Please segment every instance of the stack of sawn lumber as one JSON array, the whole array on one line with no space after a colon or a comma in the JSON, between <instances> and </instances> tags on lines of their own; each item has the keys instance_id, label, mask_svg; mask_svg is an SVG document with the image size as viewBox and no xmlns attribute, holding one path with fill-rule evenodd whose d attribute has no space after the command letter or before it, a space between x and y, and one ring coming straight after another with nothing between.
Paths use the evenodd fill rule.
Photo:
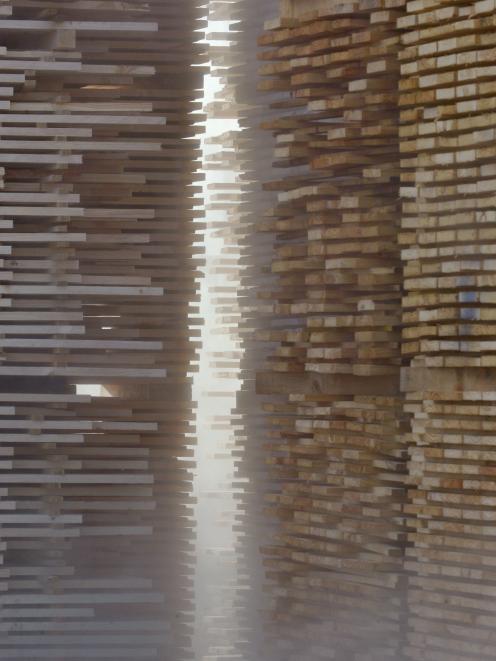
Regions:
<instances>
[{"instance_id":1,"label":"stack of sawn lumber","mask_svg":"<svg viewBox=\"0 0 496 661\"><path fill-rule=\"evenodd\" d=\"M202 46L196 43L204 10L195 2L164 1L4 0L0 5L0 163L2 175L0 230L0 402L0 544L2 555L0 609L0 657L6 661L52 659L69 660L189 658L193 604L191 598L192 536L189 463L192 410L189 373L195 352L189 315L197 298L196 222L195 200L199 151L194 102L201 79ZM90 390L107 396L84 396L82 384L92 384Z\"/></svg>"},{"instance_id":2,"label":"stack of sawn lumber","mask_svg":"<svg viewBox=\"0 0 496 661\"><path fill-rule=\"evenodd\" d=\"M494 552L496 545L494 476L496 472L494 367L496 363L496 266L495 153L496 107L494 54L496 46L496 4L491 0L476 2L413 1L407 4L407 15L398 23L402 33L401 70L402 229L400 240L404 264L403 351L412 367L405 371L404 385L407 393L407 411L413 415L409 475L411 488L408 511L410 529L406 568L410 573L406 659L437 661L488 661L495 657L496 639L494 634L496 583Z\"/></svg>"},{"instance_id":3,"label":"stack of sawn lumber","mask_svg":"<svg viewBox=\"0 0 496 661\"><path fill-rule=\"evenodd\" d=\"M396 22L402 11L401 3L377 2L324 3L329 8L298 13L268 23L260 41L263 79L260 88L276 96L271 105L278 115L264 124L277 139L274 164L281 177L268 186L278 194L277 204L258 224L258 231L273 237L272 271L278 279L272 289L260 292L272 323L258 334L259 340L273 342L273 352L259 378L259 392L273 396L264 407L272 425L266 451L274 482L266 501L279 522L275 540L265 549L271 599L271 642L275 659L335 659L341 661L399 659L406 598L402 556L405 538L403 511L406 458L402 399L400 393L401 264L397 238L400 223L398 118L399 38Z\"/></svg>"}]
</instances>

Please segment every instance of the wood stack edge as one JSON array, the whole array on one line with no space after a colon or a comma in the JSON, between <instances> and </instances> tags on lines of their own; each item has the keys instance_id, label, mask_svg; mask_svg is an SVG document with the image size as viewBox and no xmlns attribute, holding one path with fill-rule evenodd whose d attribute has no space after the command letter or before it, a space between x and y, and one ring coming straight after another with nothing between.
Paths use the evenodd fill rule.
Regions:
<instances>
[{"instance_id":1,"label":"wood stack edge","mask_svg":"<svg viewBox=\"0 0 496 661\"><path fill-rule=\"evenodd\" d=\"M202 46L196 43L204 12L199 3L163 2L4 0L0 3L0 215L0 554L0 657L6 661L190 658L193 612L192 584L193 548L191 477L193 417L189 376L199 330L189 316L197 303L198 231L194 194L201 191L200 154L195 100L201 83Z\"/></svg>"}]
</instances>

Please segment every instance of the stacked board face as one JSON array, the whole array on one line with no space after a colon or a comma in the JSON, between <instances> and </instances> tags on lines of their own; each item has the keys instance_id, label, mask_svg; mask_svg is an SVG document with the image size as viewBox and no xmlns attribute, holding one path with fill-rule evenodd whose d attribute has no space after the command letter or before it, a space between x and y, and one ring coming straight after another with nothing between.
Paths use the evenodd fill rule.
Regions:
<instances>
[{"instance_id":1,"label":"stacked board face","mask_svg":"<svg viewBox=\"0 0 496 661\"><path fill-rule=\"evenodd\" d=\"M168 1L8 0L0 1L0 354L0 657L6 660L190 659L192 605L192 544L190 451L193 413L188 373L195 358L194 321L189 318L197 299L196 216L194 196L200 188L197 104L201 79L202 46L197 43L204 10L197 3Z\"/></svg>"},{"instance_id":2,"label":"stacked board face","mask_svg":"<svg viewBox=\"0 0 496 661\"><path fill-rule=\"evenodd\" d=\"M270 644L282 658L395 659L475 661L494 658L494 402L494 208L494 2L469 3L344 4L283 1L281 19L269 22L260 43L262 89L272 94L271 108L280 115L265 124L277 141L273 166L284 174L268 188L278 193L278 202L257 225L273 248L270 267L278 286L259 294L265 305L266 327L257 334L258 342L272 342L272 354L258 378L260 405L272 427L265 453L273 481L265 498L278 528L272 543L264 549L271 602Z\"/></svg>"},{"instance_id":3,"label":"stacked board face","mask_svg":"<svg viewBox=\"0 0 496 661\"><path fill-rule=\"evenodd\" d=\"M410 495L407 511L410 529L406 568L409 573L409 613L405 658L438 661L471 661L495 658L494 624L496 585L494 569L495 527L494 475L496 468L494 446L495 285L496 281L494 186L495 173L494 140L496 117L494 50L496 43L494 2L449 3L408 2L406 16L398 23L402 33L401 70L401 168L403 205L401 243L404 266L403 351L411 366L404 375L408 411L413 416L409 470Z\"/></svg>"},{"instance_id":4,"label":"stacked board face","mask_svg":"<svg viewBox=\"0 0 496 661\"><path fill-rule=\"evenodd\" d=\"M271 425L265 455L273 478L265 502L279 524L271 543L264 549L270 604L269 646L275 659L397 660L400 654L406 597L403 558L405 539L404 511L406 456L404 413L400 388L401 259L397 239L400 221L399 186L398 95L400 37L395 23L403 10L399 2L315 3L309 12L304 2L291 4L291 14L266 24L266 31L260 39L261 89L276 96L271 103L275 114L264 126L275 136L274 175L280 176L267 187L277 193L277 203L258 221L257 232L269 235L273 250L268 266L276 279L271 289L261 292L268 320L258 339L272 343L272 351L258 379L259 394L270 395L263 406Z\"/></svg>"},{"instance_id":5,"label":"stacked board face","mask_svg":"<svg viewBox=\"0 0 496 661\"><path fill-rule=\"evenodd\" d=\"M410 499L406 509L411 530L405 566L409 573L409 614L405 658L410 659L425 659L467 661L494 659L494 603L495 585L494 562L495 508L494 390L451 390L440 391L411 391L408 397L408 409L413 414L411 455L409 466Z\"/></svg>"}]
</instances>

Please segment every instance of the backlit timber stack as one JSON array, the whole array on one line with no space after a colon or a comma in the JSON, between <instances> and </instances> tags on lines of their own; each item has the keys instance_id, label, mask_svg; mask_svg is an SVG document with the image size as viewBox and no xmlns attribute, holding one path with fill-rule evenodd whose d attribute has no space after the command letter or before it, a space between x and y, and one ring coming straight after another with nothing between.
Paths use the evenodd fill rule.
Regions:
<instances>
[{"instance_id":1,"label":"backlit timber stack","mask_svg":"<svg viewBox=\"0 0 496 661\"><path fill-rule=\"evenodd\" d=\"M400 227L398 105L400 35L395 24L403 12L402 1L321 2L290 2L282 18L268 23L261 39L262 89L280 95L272 105L278 116L264 125L276 138L274 166L280 177L268 186L277 193L277 205L258 221L257 231L273 235L273 252L268 266L277 279L273 288L261 291L270 328L258 334L259 340L273 342L273 351L258 379L259 393L272 396L264 408L272 426L265 451L273 479L266 503L278 521L278 532L265 551L271 601L270 658L353 661L399 660L402 651L406 601L403 559L406 532L404 514L406 459L406 421L400 389L401 262L397 236Z\"/></svg>"},{"instance_id":2,"label":"backlit timber stack","mask_svg":"<svg viewBox=\"0 0 496 661\"><path fill-rule=\"evenodd\" d=\"M239 565L241 570L238 599L243 630L239 643L239 655L248 661L272 660L272 650L268 649L263 633L268 608L261 548L269 542L272 522L265 514L265 494L270 487L265 445L269 429L269 421L262 408L260 398L257 394L257 377L272 345L262 338L274 323L264 295L273 288L275 277L271 270L273 236L269 233L259 233L257 227L267 208L274 206L275 192L264 188L263 184L273 179L272 157L275 144L273 137L263 129L263 124L279 113L270 107L271 96L259 88L257 40L264 28L264 22L277 14L278 0L235 0L231 5L230 18L235 21L236 48L230 50L231 70L225 75L231 86L239 120L239 129L233 138L236 163L240 171L241 199L235 209L236 221L232 230L240 254L238 276L240 283L237 305L241 318L238 330L242 352L239 371L240 387L237 396L235 439L238 487L240 492L237 519Z\"/></svg>"},{"instance_id":3,"label":"backlit timber stack","mask_svg":"<svg viewBox=\"0 0 496 661\"><path fill-rule=\"evenodd\" d=\"M3 0L0 4L0 161L2 175L0 229L0 454L0 657L4 660L189 659L192 616L192 546L190 450L193 414L188 373L195 358L194 322L188 318L197 302L197 231L194 194L200 190L199 147L195 98L202 83L202 46L197 44L204 10L194 1ZM83 395L82 384L99 395Z\"/></svg>"},{"instance_id":4,"label":"backlit timber stack","mask_svg":"<svg viewBox=\"0 0 496 661\"><path fill-rule=\"evenodd\" d=\"M404 372L403 388L407 394L406 410L413 416L409 470L410 495L407 510L410 528L406 568L410 572L408 638L405 655L408 659L436 661L477 661L495 658L494 638L496 582L494 552L496 548L495 507L495 425L496 395L494 384L496 313L496 232L495 189L496 72L494 58L496 43L496 6L492 0L466 3L409 1L407 15L398 22L402 33L401 69L402 229L400 237L404 266L403 353L412 366Z\"/></svg>"},{"instance_id":5,"label":"backlit timber stack","mask_svg":"<svg viewBox=\"0 0 496 661\"><path fill-rule=\"evenodd\" d=\"M209 105L213 118L224 119L224 125L208 147L217 151L206 161L211 177L217 172L217 182L211 185L214 197L208 195L209 211L216 220L211 224L218 241L222 241L222 254L214 265L217 274L215 303L223 331L235 345L223 342L226 351L222 362L224 385L236 398L236 406L229 405L232 434L231 457L235 470L233 484L235 495L234 529L236 560L236 575L232 586L235 599L231 614L237 617L233 653L239 658L248 660L264 659L267 652L262 635L264 612L263 572L260 548L266 538L266 518L263 513L267 471L264 459L265 422L255 390L256 374L266 348L255 340L255 327L266 322L258 312L259 305L258 292L268 279L260 280L260 265L270 261L271 243L253 229L266 208L272 203L273 194L263 190L261 182L270 180L273 144L259 124L271 114L266 95L257 89L258 79L257 39L263 28L264 21L277 11L277 0L233 0L210 2L211 19L229 21L231 30L226 34L218 33L214 36L220 42L211 49L213 73L218 79L221 87L215 103ZM228 380L234 376L239 380L235 385L236 393ZM229 595L225 596L223 607L230 606ZM219 638L218 629L213 632Z\"/></svg>"}]
</instances>

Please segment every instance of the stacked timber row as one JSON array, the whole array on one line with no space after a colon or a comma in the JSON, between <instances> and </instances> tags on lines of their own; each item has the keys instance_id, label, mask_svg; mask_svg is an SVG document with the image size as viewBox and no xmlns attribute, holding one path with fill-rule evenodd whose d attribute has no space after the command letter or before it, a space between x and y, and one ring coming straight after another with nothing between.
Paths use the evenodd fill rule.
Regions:
<instances>
[{"instance_id":1,"label":"stacked timber row","mask_svg":"<svg viewBox=\"0 0 496 661\"><path fill-rule=\"evenodd\" d=\"M495 614L496 576L494 554L496 548L495 481L496 468L495 429L496 394L494 384L496 316L496 234L495 187L496 71L493 63L496 44L496 6L492 0L477 2L408 2L408 14L399 22L402 34L401 126L403 215L401 239L405 272L403 353L412 363L404 378L408 411L413 415L409 479L412 489L407 510L412 529L406 567L410 573L408 643L405 653L407 659L438 661L476 661L495 658Z\"/></svg>"},{"instance_id":2,"label":"stacked timber row","mask_svg":"<svg viewBox=\"0 0 496 661\"><path fill-rule=\"evenodd\" d=\"M0 3L0 164L2 172L0 231L0 353L0 548L0 657L5 660L190 659L191 614L191 542L189 452L192 413L188 369L196 353L188 329L188 316L196 299L195 223L194 196L199 145L195 138L195 88L200 87L200 47L194 44L201 11L194 2L155 0L100 1L4 0ZM81 384L89 384L101 396L82 395Z\"/></svg>"},{"instance_id":3,"label":"stacked timber row","mask_svg":"<svg viewBox=\"0 0 496 661\"><path fill-rule=\"evenodd\" d=\"M263 638L264 622L269 614L264 583L263 557L260 550L270 539L269 531L272 522L265 514L264 494L270 489L270 477L266 460L266 440L269 433L269 420L262 407L272 400L273 396L265 397L263 402L257 394L256 379L270 350L271 344L267 339L273 322L272 309L266 295L273 289L276 276L271 272L273 237L270 233L257 231L267 209L274 205L275 195L274 191L264 189L263 184L273 179L272 161L275 144L273 137L263 129L263 124L279 113L270 107L271 96L259 88L257 41L264 28L264 22L277 14L278 0L234 0L230 16L235 22L237 46L230 78L239 121L239 128L234 137L234 148L240 173L241 199L238 207L234 238L240 254L238 303L241 319L239 334L242 350L240 365L240 389L237 400L236 441L237 476L241 493L237 516L239 536L238 554L242 572L239 583L239 607L244 629L239 648L241 658L253 661L272 658Z\"/></svg>"},{"instance_id":4,"label":"stacked timber row","mask_svg":"<svg viewBox=\"0 0 496 661\"><path fill-rule=\"evenodd\" d=\"M275 164L281 176L269 186L278 193L277 205L257 224L258 231L273 235L271 262L265 265L278 277L275 287L262 292L271 327L258 336L275 347L259 380L259 392L273 394L267 409L272 427L266 451L274 482L266 500L279 522L276 537L265 551L271 601L271 659L398 660L401 653L405 603L403 556L405 537L403 511L406 452L400 384L401 261L397 241L400 220L398 123L399 33L396 28L402 2L378 0L363 2L288 3L288 15L268 23L262 39L262 89L282 95L272 106L278 116L265 125L276 137Z\"/></svg>"}]
</instances>

